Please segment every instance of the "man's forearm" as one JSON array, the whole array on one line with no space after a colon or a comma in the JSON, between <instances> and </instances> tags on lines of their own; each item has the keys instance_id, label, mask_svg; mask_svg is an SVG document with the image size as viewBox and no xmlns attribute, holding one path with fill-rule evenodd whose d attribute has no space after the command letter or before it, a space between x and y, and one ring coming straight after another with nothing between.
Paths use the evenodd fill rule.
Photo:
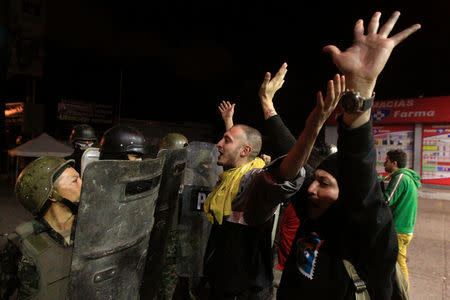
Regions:
<instances>
[{"instance_id":1,"label":"man's forearm","mask_svg":"<svg viewBox=\"0 0 450 300\"><path fill-rule=\"evenodd\" d=\"M279 173L279 180L283 181L288 180L292 180L297 176L301 169L306 163L312 150L313 146L322 126L317 124L313 125L308 125L307 125L301 134L292 148L284 159L280 166Z\"/></svg>"},{"instance_id":2,"label":"man's forearm","mask_svg":"<svg viewBox=\"0 0 450 300\"><path fill-rule=\"evenodd\" d=\"M225 118L224 121L225 126L225 130L227 131L233 127L234 123L233 124L233 119L231 118Z\"/></svg>"},{"instance_id":3,"label":"man's forearm","mask_svg":"<svg viewBox=\"0 0 450 300\"><path fill-rule=\"evenodd\" d=\"M266 120L275 115L277 115L277 113L275 109L273 104L273 100L268 98L264 96L260 97L261 104L264 116L265 121Z\"/></svg>"}]
</instances>

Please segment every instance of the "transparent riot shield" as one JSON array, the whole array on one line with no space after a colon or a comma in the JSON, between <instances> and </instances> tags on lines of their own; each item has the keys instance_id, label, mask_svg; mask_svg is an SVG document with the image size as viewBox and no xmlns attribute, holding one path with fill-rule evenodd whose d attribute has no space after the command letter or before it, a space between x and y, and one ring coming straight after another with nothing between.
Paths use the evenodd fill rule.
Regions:
<instances>
[{"instance_id":1,"label":"transparent riot shield","mask_svg":"<svg viewBox=\"0 0 450 300\"><path fill-rule=\"evenodd\" d=\"M165 149L158 152L158 157L165 158L163 173L154 215L155 221L150 237L147 259L141 289L141 295L142 299L153 299L156 297L161 281L162 274L165 263L169 233L175 228L176 229L178 222L178 199L186 164L187 148L182 149L172 150Z\"/></svg>"},{"instance_id":2,"label":"transparent riot shield","mask_svg":"<svg viewBox=\"0 0 450 300\"><path fill-rule=\"evenodd\" d=\"M182 198L180 221L178 227L178 232L179 244L177 260L177 272L180 277L199 277L203 276L203 260L210 231L212 225L207 221L206 216L203 210L203 204L218 180L218 175L222 172L222 168L217 165L218 152L215 144L203 142L190 142L188 146L187 160Z\"/></svg>"},{"instance_id":3,"label":"transparent riot shield","mask_svg":"<svg viewBox=\"0 0 450 300\"><path fill-rule=\"evenodd\" d=\"M91 299L139 299L139 289L146 259L149 238L154 222L153 216L158 195L163 167L164 157L151 160L139 161L102 160L89 163L84 171L81 197L76 228L68 295L70 299L86 300Z\"/></svg>"},{"instance_id":4,"label":"transparent riot shield","mask_svg":"<svg viewBox=\"0 0 450 300\"><path fill-rule=\"evenodd\" d=\"M85 169L88 164L94 161L98 161L100 155L99 148L92 147L87 149L83 152L83 154L81 160L81 166L80 175L82 178Z\"/></svg>"}]
</instances>

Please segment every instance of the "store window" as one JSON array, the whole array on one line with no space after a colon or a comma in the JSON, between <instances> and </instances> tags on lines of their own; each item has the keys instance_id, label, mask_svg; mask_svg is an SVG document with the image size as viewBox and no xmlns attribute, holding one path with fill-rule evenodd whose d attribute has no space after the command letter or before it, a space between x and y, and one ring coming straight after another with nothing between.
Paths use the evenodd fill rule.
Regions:
<instances>
[{"instance_id":1,"label":"store window","mask_svg":"<svg viewBox=\"0 0 450 300\"><path fill-rule=\"evenodd\" d=\"M423 125L422 144L422 172L421 177L423 183L450 185L450 124L445 125Z\"/></svg>"},{"instance_id":2,"label":"store window","mask_svg":"<svg viewBox=\"0 0 450 300\"><path fill-rule=\"evenodd\" d=\"M414 134L414 129L413 125L406 125L397 126L393 125L391 126L373 126L373 131L377 156L377 164L376 168L378 175L384 177L388 175L385 171L384 167L384 163L386 158L386 153L391 150L400 149L404 151L407 155L407 161L406 168L413 168L413 156Z\"/></svg>"}]
</instances>

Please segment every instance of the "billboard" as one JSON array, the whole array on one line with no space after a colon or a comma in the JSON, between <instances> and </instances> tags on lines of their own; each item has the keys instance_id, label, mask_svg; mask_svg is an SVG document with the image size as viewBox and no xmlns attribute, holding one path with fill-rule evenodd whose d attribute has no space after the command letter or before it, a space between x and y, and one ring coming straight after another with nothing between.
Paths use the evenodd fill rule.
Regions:
<instances>
[{"instance_id":1,"label":"billboard","mask_svg":"<svg viewBox=\"0 0 450 300\"><path fill-rule=\"evenodd\" d=\"M376 167L378 175L384 177L389 174L384 171L384 164L386 157L386 153L391 150L398 149L403 150L407 155L407 159L406 168L413 168L413 156L414 134L414 129L413 125L405 126L406 125L401 125L397 126L373 126L373 130L375 146L377 154L377 163Z\"/></svg>"},{"instance_id":2,"label":"billboard","mask_svg":"<svg viewBox=\"0 0 450 300\"><path fill-rule=\"evenodd\" d=\"M58 104L58 120L80 122L78 123L101 124L113 124L113 105L103 104L89 103L77 100L62 99Z\"/></svg>"},{"instance_id":3,"label":"billboard","mask_svg":"<svg viewBox=\"0 0 450 300\"><path fill-rule=\"evenodd\" d=\"M442 96L438 97L416 98L391 100L380 100L374 102L371 112L373 122L375 125L388 124L438 123L450 122L450 96ZM342 108L338 107L328 120L327 125L337 125L336 119L338 115L342 113Z\"/></svg>"},{"instance_id":4,"label":"billboard","mask_svg":"<svg viewBox=\"0 0 450 300\"><path fill-rule=\"evenodd\" d=\"M424 126L422 135L423 139L422 146L422 172L421 177L423 183L446 185L450 185L450 125L432 125Z\"/></svg>"}]
</instances>

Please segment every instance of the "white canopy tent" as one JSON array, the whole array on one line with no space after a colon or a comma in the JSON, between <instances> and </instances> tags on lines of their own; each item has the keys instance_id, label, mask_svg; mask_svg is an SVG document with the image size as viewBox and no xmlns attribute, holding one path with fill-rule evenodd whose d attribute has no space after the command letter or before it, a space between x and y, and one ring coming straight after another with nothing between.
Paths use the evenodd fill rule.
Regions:
<instances>
[{"instance_id":1,"label":"white canopy tent","mask_svg":"<svg viewBox=\"0 0 450 300\"><path fill-rule=\"evenodd\" d=\"M58 141L46 133L42 133L41 135L15 148L8 151L8 155L12 157L16 157L16 168L15 173L17 179L18 173L18 157L36 157L49 156L64 157L69 155L73 152L73 148L65 144Z\"/></svg>"}]
</instances>

